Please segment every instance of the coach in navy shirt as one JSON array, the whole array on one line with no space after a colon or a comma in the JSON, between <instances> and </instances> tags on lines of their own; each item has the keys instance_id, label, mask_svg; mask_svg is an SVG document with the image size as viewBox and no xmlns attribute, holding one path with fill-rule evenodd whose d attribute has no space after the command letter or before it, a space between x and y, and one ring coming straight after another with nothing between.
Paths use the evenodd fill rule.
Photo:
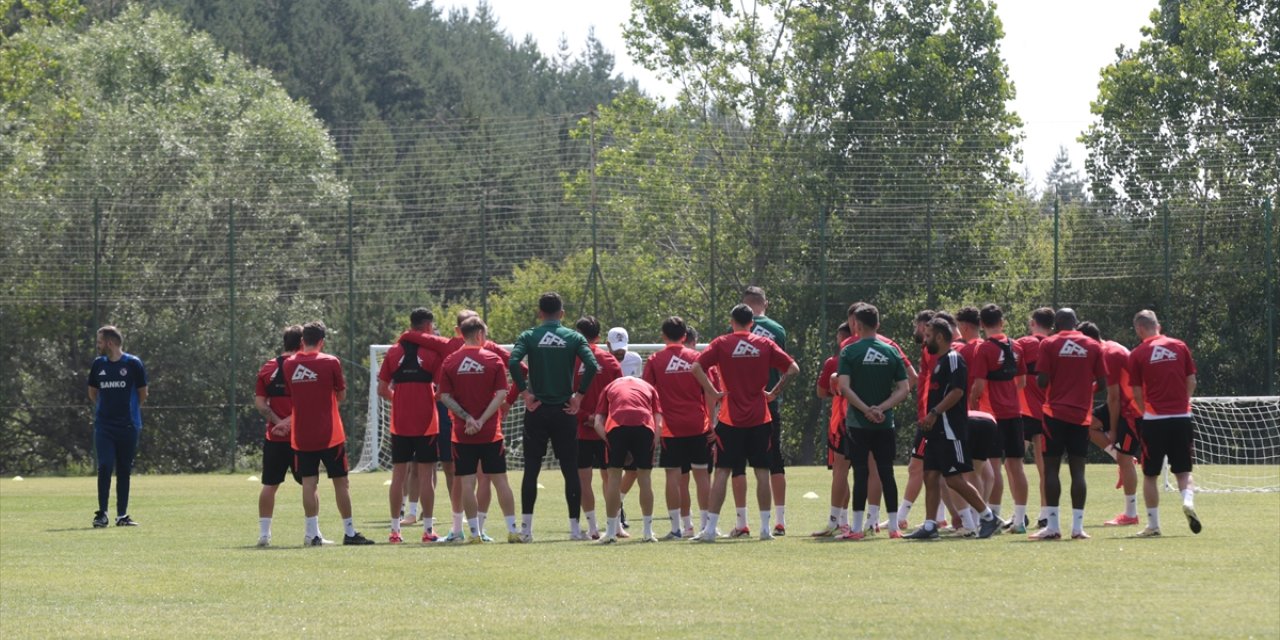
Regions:
<instances>
[{"instance_id":1,"label":"coach in navy shirt","mask_svg":"<svg viewBox=\"0 0 1280 640\"><path fill-rule=\"evenodd\" d=\"M94 528L106 527L109 523L106 513L113 469L117 474L117 526L138 526L128 515L128 504L131 472L142 424L140 408L147 398L148 381L143 362L135 356L122 351L122 335L116 327L108 325L98 330L96 344L100 356L92 363L87 382L89 399L94 403L94 441L98 462L98 509L93 520Z\"/></svg>"}]
</instances>

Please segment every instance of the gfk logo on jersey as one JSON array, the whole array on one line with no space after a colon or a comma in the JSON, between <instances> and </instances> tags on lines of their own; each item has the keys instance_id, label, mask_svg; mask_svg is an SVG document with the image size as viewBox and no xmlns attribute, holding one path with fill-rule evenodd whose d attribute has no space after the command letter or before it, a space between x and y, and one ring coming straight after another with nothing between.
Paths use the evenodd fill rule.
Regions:
<instances>
[{"instance_id":1,"label":"gfk logo on jersey","mask_svg":"<svg viewBox=\"0 0 1280 640\"><path fill-rule=\"evenodd\" d=\"M741 357L760 357L760 350L744 340L740 340L730 356L736 358Z\"/></svg>"},{"instance_id":2,"label":"gfk logo on jersey","mask_svg":"<svg viewBox=\"0 0 1280 640\"><path fill-rule=\"evenodd\" d=\"M1066 340L1060 350L1059 355L1062 357L1083 358L1088 356L1088 351L1082 346L1071 340Z\"/></svg>"},{"instance_id":3,"label":"gfk logo on jersey","mask_svg":"<svg viewBox=\"0 0 1280 640\"><path fill-rule=\"evenodd\" d=\"M297 382L318 381L318 375L313 371L303 365L299 365L296 369L291 379L292 382Z\"/></svg>"},{"instance_id":4,"label":"gfk logo on jersey","mask_svg":"<svg viewBox=\"0 0 1280 640\"><path fill-rule=\"evenodd\" d=\"M885 355L874 349L868 349L864 357L863 364L872 365L885 365L889 364L889 360Z\"/></svg>"},{"instance_id":5,"label":"gfk logo on jersey","mask_svg":"<svg viewBox=\"0 0 1280 640\"><path fill-rule=\"evenodd\" d=\"M457 370L458 374L483 374L485 370L482 364L468 357L464 357Z\"/></svg>"},{"instance_id":6,"label":"gfk logo on jersey","mask_svg":"<svg viewBox=\"0 0 1280 640\"><path fill-rule=\"evenodd\" d=\"M1165 361L1177 361L1177 356L1176 352L1161 346L1154 346L1150 360L1150 363L1153 363Z\"/></svg>"},{"instance_id":7,"label":"gfk logo on jersey","mask_svg":"<svg viewBox=\"0 0 1280 640\"><path fill-rule=\"evenodd\" d=\"M555 333L547 332L539 341L538 346L543 347L551 347L562 348L567 346L567 342Z\"/></svg>"},{"instance_id":8,"label":"gfk logo on jersey","mask_svg":"<svg viewBox=\"0 0 1280 640\"><path fill-rule=\"evenodd\" d=\"M687 373L693 371L693 365L690 363L678 357L672 357L666 368L665 373Z\"/></svg>"},{"instance_id":9,"label":"gfk logo on jersey","mask_svg":"<svg viewBox=\"0 0 1280 640\"><path fill-rule=\"evenodd\" d=\"M776 341L776 336L771 332L760 325L757 324L752 327L752 333L759 336L764 337L772 341Z\"/></svg>"}]
</instances>

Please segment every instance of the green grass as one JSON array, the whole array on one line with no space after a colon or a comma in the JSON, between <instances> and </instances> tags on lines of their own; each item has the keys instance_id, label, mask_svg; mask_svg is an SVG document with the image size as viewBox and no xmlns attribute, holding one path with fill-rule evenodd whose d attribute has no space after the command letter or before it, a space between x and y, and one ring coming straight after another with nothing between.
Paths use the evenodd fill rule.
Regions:
<instances>
[{"instance_id":1,"label":"green grass","mask_svg":"<svg viewBox=\"0 0 1280 640\"><path fill-rule=\"evenodd\" d=\"M143 527L90 529L95 493L93 478L0 479L0 637L306 637L420 635L445 636L750 637L889 636L898 637L1275 637L1280 633L1280 494L1201 494L1196 502L1206 527L1199 537L1188 533L1174 494L1164 494L1164 539L1126 539L1135 529L1109 530L1100 525L1121 506L1111 467L1091 468L1090 542L1031 543L1007 534L988 541L817 543L803 537L826 519L829 474L821 468L791 468L788 513L791 536L774 542L725 541L712 545L623 543L605 548L568 542L559 472L543 472L535 544L421 548L417 545L303 549L299 489L291 484L282 489L276 515L274 548L255 549L257 485L247 475L137 476L131 510ZM379 542L386 540L385 474L352 476L357 527ZM322 528L330 538L342 534L329 489L322 481ZM629 512L639 526L637 499L629 495ZM488 529L500 533L503 525L496 513ZM654 523L659 536L668 529L665 518ZM808 490L821 495L817 501L800 498Z\"/></svg>"}]
</instances>

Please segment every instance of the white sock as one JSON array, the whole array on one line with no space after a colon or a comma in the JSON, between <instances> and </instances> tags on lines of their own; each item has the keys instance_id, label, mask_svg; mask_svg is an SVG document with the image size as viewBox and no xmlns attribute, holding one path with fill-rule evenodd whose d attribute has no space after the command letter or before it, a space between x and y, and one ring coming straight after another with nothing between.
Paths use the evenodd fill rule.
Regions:
<instances>
[{"instance_id":1,"label":"white sock","mask_svg":"<svg viewBox=\"0 0 1280 640\"><path fill-rule=\"evenodd\" d=\"M1104 449L1104 452L1111 458L1114 460L1118 460L1118 452L1113 445L1108 444Z\"/></svg>"},{"instance_id":2,"label":"white sock","mask_svg":"<svg viewBox=\"0 0 1280 640\"><path fill-rule=\"evenodd\" d=\"M863 530L863 526L865 513L864 511L853 511L853 516L851 528L854 532L860 532Z\"/></svg>"},{"instance_id":3,"label":"white sock","mask_svg":"<svg viewBox=\"0 0 1280 640\"><path fill-rule=\"evenodd\" d=\"M909 521L909 514L913 503L908 500L902 500L899 505L898 516L898 521ZM897 526L897 522L890 522L891 526Z\"/></svg>"},{"instance_id":4,"label":"white sock","mask_svg":"<svg viewBox=\"0 0 1280 640\"><path fill-rule=\"evenodd\" d=\"M391 532L396 533L400 533L401 529L401 518L398 516L393 516L390 521L390 528Z\"/></svg>"},{"instance_id":5,"label":"white sock","mask_svg":"<svg viewBox=\"0 0 1280 640\"><path fill-rule=\"evenodd\" d=\"M626 493L622 492L620 495L620 507L619 516L621 519L621 514L625 512Z\"/></svg>"},{"instance_id":6,"label":"white sock","mask_svg":"<svg viewBox=\"0 0 1280 640\"><path fill-rule=\"evenodd\" d=\"M708 521L709 516L709 512L706 510L700 510L699 515L700 515L699 524L699 531L706 529Z\"/></svg>"},{"instance_id":7,"label":"white sock","mask_svg":"<svg viewBox=\"0 0 1280 640\"><path fill-rule=\"evenodd\" d=\"M761 536L770 532L770 521L772 515L770 511L766 510L760 512L761 532Z\"/></svg>"},{"instance_id":8,"label":"white sock","mask_svg":"<svg viewBox=\"0 0 1280 640\"><path fill-rule=\"evenodd\" d=\"M1194 490L1188 488L1188 489L1181 491L1184 506L1190 507L1194 507Z\"/></svg>"},{"instance_id":9,"label":"white sock","mask_svg":"<svg viewBox=\"0 0 1280 640\"><path fill-rule=\"evenodd\" d=\"M880 505L869 505L867 511L867 522L873 525L878 525L879 521L880 509Z\"/></svg>"},{"instance_id":10,"label":"white sock","mask_svg":"<svg viewBox=\"0 0 1280 640\"><path fill-rule=\"evenodd\" d=\"M945 503L940 503L935 516L935 523L947 523L947 511Z\"/></svg>"},{"instance_id":11,"label":"white sock","mask_svg":"<svg viewBox=\"0 0 1280 640\"><path fill-rule=\"evenodd\" d=\"M527 514L522 514L521 518L522 522L521 531L525 533L531 533L532 529L533 514L529 513L525 513Z\"/></svg>"},{"instance_id":12,"label":"white sock","mask_svg":"<svg viewBox=\"0 0 1280 640\"><path fill-rule=\"evenodd\" d=\"M464 513L452 513L452 525L451 532L461 536L464 517Z\"/></svg>"},{"instance_id":13,"label":"white sock","mask_svg":"<svg viewBox=\"0 0 1280 640\"><path fill-rule=\"evenodd\" d=\"M619 517L606 517L606 531L605 538L615 538L619 527Z\"/></svg>"},{"instance_id":14,"label":"white sock","mask_svg":"<svg viewBox=\"0 0 1280 640\"><path fill-rule=\"evenodd\" d=\"M1132 518L1136 518L1137 514L1136 499L1136 494L1125 495L1125 516Z\"/></svg>"},{"instance_id":15,"label":"white sock","mask_svg":"<svg viewBox=\"0 0 1280 640\"><path fill-rule=\"evenodd\" d=\"M305 534L307 538L321 537L318 524L318 516L305 517Z\"/></svg>"},{"instance_id":16,"label":"white sock","mask_svg":"<svg viewBox=\"0 0 1280 640\"><path fill-rule=\"evenodd\" d=\"M680 529L681 521L679 509L668 511L671 530L672 533L679 533Z\"/></svg>"},{"instance_id":17,"label":"white sock","mask_svg":"<svg viewBox=\"0 0 1280 640\"><path fill-rule=\"evenodd\" d=\"M1001 512L1001 505L997 504L990 504L989 507L992 513L998 518Z\"/></svg>"},{"instance_id":18,"label":"white sock","mask_svg":"<svg viewBox=\"0 0 1280 640\"><path fill-rule=\"evenodd\" d=\"M427 516L422 519L424 530L424 532L429 532L433 531L434 527L434 517L430 516Z\"/></svg>"},{"instance_id":19,"label":"white sock","mask_svg":"<svg viewBox=\"0 0 1280 640\"><path fill-rule=\"evenodd\" d=\"M829 512L829 524L834 525L838 524L841 507L831 506Z\"/></svg>"},{"instance_id":20,"label":"white sock","mask_svg":"<svg viewBox=\"0 0 1280 640\"><path fill-rule=\"evenodd\" d=\"M930 519L925 520L922 526L927 531L932 530L936 530L938 527L937 521Z\"/></svg>"},{"instance_id":21,"label":"white sock","mask_svg":"<svg viewBox=\"0 0 1280 640\"><path fill-rule=\"evenodd\" d=\"M986 521L996 517L995 510L989 506L979 514L981 520Z\"/></svg>"},{"instance_id":22,"label":"white sock","mask_svg":"<svg viewBox=\"0 0 1280 640\"><path fill-rule=\"evenodd\" d=\"M688 530L693 528L691 515L686 515L682 517L682 525L685 530Z\"/></svg>"},{"instance_id":23,"label":"white sock","mask_svg":"<svg viewBox=\"0 0 1280 640\"><path fill-rule=\"evenodd\" d=\"M1041 504L1037 520L1046 520L1048 517L1048 507Z\"/></svg>"},{"instance_id":24,"label":"white sock","mask_svg":"<svg viewBox=\"0 0 1280 640\"><path fill-rule=\"evenodd\" d=\"M1084 511L1083 509L1072 509L1072 533L1078 533L1083 531Z\"/></svg>"},{"instance_id":25,"label":"white sock","mask_svg":"<svg viewBox=\"0 0 1280 640\"><path fill-rule=\"evenodd\" d=\"M472 537L479 537L480 533L480 530L478 522L478 518L471 518L467 520L468 528Z\"/></svg>"},{"instance_id":26,"label":"white sock","mask_svg":"<svg viewBox=\"0 0 1280 640\"><path fill-rule=\"evenodd\" d=\"M1059 507L1044 507L1044 517L1047 521L1046 528L1052 531L1061 531L1059 513Z\"/></svg>"},{"instance_id":27,"label":"white sock","mask_svg":"<svg viewBox=\"0 0 1280 640\"><path fill-rule=\"evenodd\" d=\"M508 533L517 533L517 528L515 523L516 519L514 515L505 515L504 518L507 527Z\"/></svg>"},{"instance_id":28,"label":"white sock","mask_svg":"<svg viewBox=\"0 0 1280 640\"><path fill-rule=\"evenodd\" d=\"M487 519L487 512L481 511L477 511L477 522L479 531L483 534Z\"/></svg>"},{"instance_id":29,"label":"white sock","mask_svg":"<svg viewBox=\"0 0 1280 640\"><path fill-rule=\"evenodd\" d=\"M1147 509L1148 524L1149 528L1156 530L1160 529L1159 520L1159 507L1151 507Z\"/></svg>"},{"instance_id":30,"label":"white sock","mask_svg":"<svg viewBox=\"0 0 1280 640\"><path fill-rule=\"evenodd\" d=\"M888 526L890 531L897 531L898 513L896 512L888 512Z\"/></svg>"},{"instance_id":31,"label":"white sock","mask_svg":"<svg viewBox=\"0 0 1280 640\"><path fill-rule=\"evenodd\" d=\"M838 517L838 524L842 526L847 526L849 522L849 510L845 508L841 508Z\"/></svg>"},{"instance_id":32,"label":"white sock","mask_svg":"<svg viewBox=\"0 0 1280 640\"><path fill-rule=\"evenodd\" d=\"M653 518L650 514L646 516L642 516L643 524L643 537L646 538L652 537L652 522Z\"/></svg>"},{"instance_id":33,"label":"white sock","mask_svg":"<svg viewBox=\"0 0 1280 640\"><path fill-rule=\"evenodd\" d=\"M271 533L271 527L272 517L259 517L260 531L260 537L270 537Z\"/></svg>"},{"instance_id":34,"label":"white sock","mask_svg":"<svg viewBox=\"0 0 1280 640\"><path fill-rule=\"evenodd\" d=\"M747 510L744 506L744 508L736 508L737 519L737 523L736 528L742 529L747 527L747 523L746 519L747 515Z\"/></svg>"},{"instance_id":35,"label":"white sock","mask_svg":"<svg viewBox=\"0 0 1280 640\"><path fill-rule=\"evenodd\" d=\"M408 504L407 515L416 519L418 512L418 502L411 502Z\"/></svg>"},{"instance_id":36,"label":"white sock","mask_svg":"<svg viewBox=\"0 0 1280 640\"><path fill-rule=\"evenodd\" d=\"M1026 505L1021 505L1015 504L1014 511L1014 524L1017 526L1022 526L1026 513Z\"/></svg>"},{"instance_id":37,"label":"white sock","mask_svg":"<svg viewBox=\"0 0 1280 640\"><path fill-rule=\"evenodd\" d=\"M707 523L703 530L703 537L707 539L714 539L716 536L716 529L718 524L719 514L713 513L707 513Z\"/></svg>"},{"instance_id":38,"label":"white sock","mask_svg":"<svg viewBox=\"0 0 1280 640\"><path fill-rule=\"evenodd\" d=\"M580 522L578 519L570 518L569 521L569 526L570 532L572 537L577 537L581 536L581 531Z\"/></svg>"},{"instance_id":39,"label":"white sock","mask_svg":"<svg viewBox=\"0 0 1280 640\"><path fill-rule=\"evenodd\" d=\"M596 512L593 510L583 513L587 520L589 533L594 534L598 534L599 530Z\"/></svg>"},{"instance_id":40,"label":"white sock","mask_svg":"<svg viewBox=\"0 0 1280 640\"><path fill-rule=\"evenodd\" d=\"M344 518L343 523L345 535L350 536L356 535L356 531L354 527L352 518Z\"/></svg>"},{"instance_id":41,"label":"white sock","mask_svg":"<svg viewBox=\"0 0 1280 640\"><path fill-rule=\"evenodd\" d=\"M960 511L960 518L963 527L970 530L977 530L977 525L973 509L970 507L966 507Z\"/></svg>"},{"instance_id":42,"label":"white sock","mask_svg":"<svg viewBox=\"0 0 1280 640\"><path fill-rule=\"evenodd\" d=\"M775 504L775 510L777 523L785 527L785 505L779 504Z\"/></svg>"}]
</instances>

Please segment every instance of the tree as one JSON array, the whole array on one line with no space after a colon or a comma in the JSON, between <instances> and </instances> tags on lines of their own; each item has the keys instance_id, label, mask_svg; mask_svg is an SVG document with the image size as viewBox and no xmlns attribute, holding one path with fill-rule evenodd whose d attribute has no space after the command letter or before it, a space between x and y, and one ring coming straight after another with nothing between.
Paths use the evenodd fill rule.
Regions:
<instances>
[{"instance_id":1,"label":"tree","mask_svg":"<svg viewBox=\"0 0 1280 640\"><path fill-rule=\"evenodd\" d=\"M1067 205L1084 202L1086 198L1085 183L1079 172L1072 165L1069 154L1065 146L1060 146L1052 165L1045 177L1045 192L1046 206L1051 209L1052 202L1055 198L1063 205Z\"/></svg>"}]
</instances>

